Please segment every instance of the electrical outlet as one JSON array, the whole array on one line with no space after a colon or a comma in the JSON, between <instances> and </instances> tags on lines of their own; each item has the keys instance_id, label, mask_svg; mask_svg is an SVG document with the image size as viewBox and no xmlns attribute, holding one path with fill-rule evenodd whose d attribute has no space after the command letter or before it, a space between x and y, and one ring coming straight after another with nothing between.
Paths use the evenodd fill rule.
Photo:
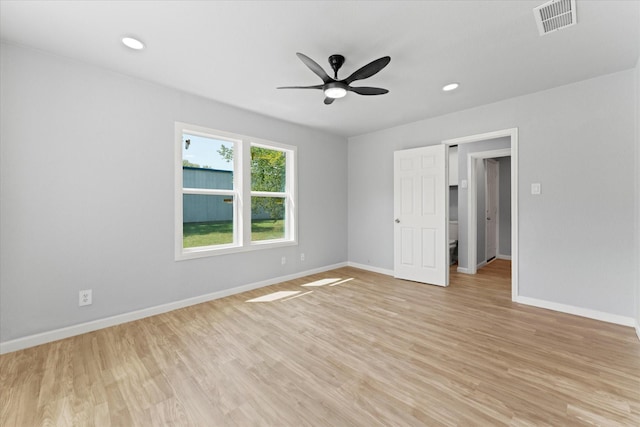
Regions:
<instances>
[{"instance_id":1,"label":"electrical outlet","mask_svg":"<svg viewBox=\"0 0 640 427\"><path fill-rule=\"evenodd\" d=\"M300 259L301 261L305 261L305 254L303 253L300 254Z\"/></svg>"},{"instance_id":2,"label":"electrical outlet","mask_svg":"<svg viewBox=\"0 0 640 427\"><path fill-rule=\"evenodd\" d=\"M78 305L81 306L91 305L92 303L92 292L91 288L86 290L80 290L79 293L79 300Z\"/></svg>"},{"instance_id":3,"label":"electrical outlet","mask_svg":"<svg viewBox=\"0 0 640 427\"><path fill-rule=\"evenodd\" d=\"M281 260L281 264L284 265L286 264L286 258L284 255Z\"/></svg>"}]
</instances>

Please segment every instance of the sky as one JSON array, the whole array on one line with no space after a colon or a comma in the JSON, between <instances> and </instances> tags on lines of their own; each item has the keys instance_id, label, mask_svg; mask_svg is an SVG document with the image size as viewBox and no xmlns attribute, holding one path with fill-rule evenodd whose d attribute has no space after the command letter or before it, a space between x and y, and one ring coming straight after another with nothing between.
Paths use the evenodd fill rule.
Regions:
<instances>
[{"instance_id":1,"label":"sky","mask_svg":"<svg viewBox=\"0 0 640 427\"><path fill-rule=\"evenodd\" d=\"M226 147L230 147L232 143L215 139L183 133L183 143L182 150L183 160L187 160L192 163L198 164L202 166L208 166L214 169L223 170L233 170L233 163L227 161L217 153L223 143ZM189 148L185 149L185 140L190 140Z\"/></svg>"}]
</instances>

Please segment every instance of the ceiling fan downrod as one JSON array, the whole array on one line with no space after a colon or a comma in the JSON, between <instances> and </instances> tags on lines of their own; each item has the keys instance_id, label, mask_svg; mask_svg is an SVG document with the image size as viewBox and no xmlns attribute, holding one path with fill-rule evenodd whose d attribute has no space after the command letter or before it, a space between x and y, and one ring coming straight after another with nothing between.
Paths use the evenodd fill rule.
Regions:
<instances>
[{"instance_id":1,"label":"ceiling fan downrod","mask_svg":"<svg viewBox=\"0 0 640 427\"><path fill-rule=\"evenodd\" d=\"M341 67L344 64L345 60L344 56L338 54L334 54L329 57L329 63L334 72L334 79L336 80L338 79L337 75L338 71Z\"/></svg>"}]
</instances>

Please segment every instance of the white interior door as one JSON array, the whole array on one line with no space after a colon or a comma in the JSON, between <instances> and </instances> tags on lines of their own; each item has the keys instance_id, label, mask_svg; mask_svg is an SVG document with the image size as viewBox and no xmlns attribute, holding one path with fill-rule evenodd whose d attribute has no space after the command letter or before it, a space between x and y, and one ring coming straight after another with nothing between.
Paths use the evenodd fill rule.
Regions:
<instances>
[{"instance_id":1,"label":"white interior door","mask_svg":"<svg viewBox=\"0 0 640 427\"><path fill-rule=\"evenodd\" d=\"M486 251L485 253L487 262L493 259L497 256L497 244L498 236L497 232L498 216L498 162L493 159L486 159L486 207Z\"/></svg>"},{"instance_id":2,"label":"white interior door","mask_svg":"<svg viewBox=\"0 0 640 427\"><path fill-rule=\"evenodd\" d=\"M446 145L431 146L394 152L394 212L395 218L394 241L394 277L442 286L448 286L449 273L448 262L449 251L448 246L447 207L448 199L447 182Z\"/></svg>"}]
</instances>

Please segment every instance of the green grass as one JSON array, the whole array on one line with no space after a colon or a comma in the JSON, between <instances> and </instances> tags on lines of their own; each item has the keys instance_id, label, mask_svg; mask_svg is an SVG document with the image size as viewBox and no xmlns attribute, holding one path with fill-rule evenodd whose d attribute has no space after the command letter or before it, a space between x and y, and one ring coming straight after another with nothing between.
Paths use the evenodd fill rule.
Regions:
<instances>
[{"instance_id":1,"label":"green grass","mask_svg":"<svg viewBox=\"0 0 640 427\"><path fill-rule=\"evenodd\" d=\"M212 222L183 223L183 247L188 248L214 245L229 244L233 242L233 226L231 221L216 221ZM284 238L284 220L254 220L252 223L252 241L258 241L276 239Z\"/></svg>"},{"instance_id":2,"label":"green grass","mask_svg":"<svg viewBox=\"0 0 640 427\"><path fill-rule=\"evenodd\" d=\"M256 241L276 239L280 239L284 238L284 220L252 220L252 241Z\"/></svg>"}]
</instances>

